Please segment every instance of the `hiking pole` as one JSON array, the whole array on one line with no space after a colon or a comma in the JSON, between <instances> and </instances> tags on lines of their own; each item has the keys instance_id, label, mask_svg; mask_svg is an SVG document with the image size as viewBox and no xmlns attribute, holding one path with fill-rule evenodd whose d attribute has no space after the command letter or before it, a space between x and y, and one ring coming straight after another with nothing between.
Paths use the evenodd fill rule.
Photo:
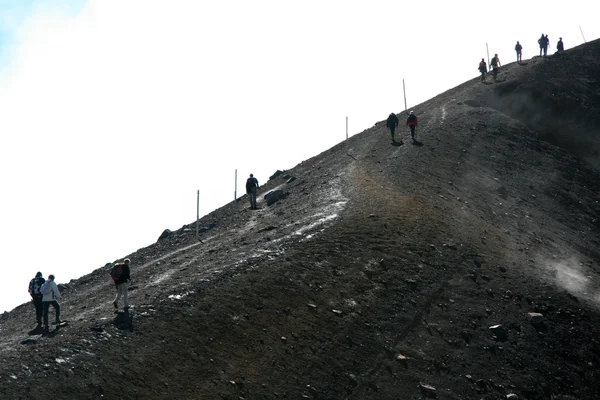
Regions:
<instances>
[{"instance_id":1,"label":"hiking pole","mask_svg":"<svg viewBox=\"0 0 600 400\"><path fill-rule=\"evenodd\" d=\"M406 98L405 83L403 78L403 89L404 97L405 109L405 113L407 113L407 105Z\"/></svg>"}]
</instances>

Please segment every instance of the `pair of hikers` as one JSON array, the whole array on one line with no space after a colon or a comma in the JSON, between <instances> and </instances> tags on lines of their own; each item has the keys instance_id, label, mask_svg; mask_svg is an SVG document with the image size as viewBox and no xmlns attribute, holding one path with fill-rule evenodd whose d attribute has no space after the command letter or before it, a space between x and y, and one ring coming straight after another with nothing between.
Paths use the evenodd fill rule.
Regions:
<instances>
[{"instance_id":1,"label":"pair of hikers","mask_svg":"<svg viewBox=\"0 0 600 400\"><path fill-rule=\"evenodd\" d=\"M540 56L542 56L542 52L545 57L547 55L547 51L549 44L549 40L548 35L544 35L543 33L539 39L538 38L538 42L540 49Z\"/></svg>"},{"instance_id":2,"label":"pair of hikers","mask_svg":"<svg viewBox=\"0 0 600 400\"><path fill-rule=\"evenodd\" d=\"M494 82L498 81L497 80L497 76L499 69L501 65L498 55L496 53L490 62L490 66L492 69ZM481 81L485 83L486 81L486 73L488 72L487 65L484 59L482 58L479 64L478 69L480 71L481 75Z\"/></svg>"},{"instance_id":3,"label":"pair of hikers","mask_svg":"<svg viewBox=\"0 0 600 400\"><path fill-rule=\"evenodd\" d=\"M399 120L397 116L392 112L388 117L386 124L390 131L392 140L395 142L395 129L399 124ZM406 121L406 125L410 128L412 140L415 141L415 131L418 124L418 120L413 110L412 112L411 110Z\"/></svg>"},{"instance_id":4,"label":"pair of hikers","mask_svg":"<svg viewBox=\"0 0 600 400\"><path fill-rule=\"evenodd\" d=\"M60 305L58 301L60 300L61 296L60 292L55 282L55 276L51 274L48 276L48 280L44 279L42 272L37 272L35 276L29 283L29 292L36 311L36 328L31 333L49 333L49 310L51 305L55 311L55 324L58 325L61 323L60 316ZM43 319L43 329L42 326L42 317Z\"/></svg>"}]
</instances>

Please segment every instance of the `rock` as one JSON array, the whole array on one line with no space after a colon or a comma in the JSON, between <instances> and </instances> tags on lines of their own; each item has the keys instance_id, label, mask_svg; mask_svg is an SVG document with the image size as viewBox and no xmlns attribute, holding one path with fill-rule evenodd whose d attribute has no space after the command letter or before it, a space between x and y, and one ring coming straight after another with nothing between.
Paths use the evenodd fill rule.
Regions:
<instances>
[{"instance_id":1,"label":"rock","mask_svg":"<svg viewBox=\"0 0 600 400\"><path fill-rule=\"evenodd\" d=\"M489 329L492 333L496 341L503 341L507 340L508 336L508 331L504 326L497 324L499 325L494 325L489 327Z\"/></svg>"},{"instance_id":2,"label":"rock","mask_svg":"<svg viewBox=\"0 0 600 400\"><path fill-rule=\"evenodd\" d=\"M347 375L350 382L351 386L355 387L358 386L358 381L355 375L353 374L349 374Z\"/></svg>"},{"instance_id":3,"label":"rock","mask_svg":"<svg viewBox=\"0 0 600 400\"><path fill-rule=\"evenodd\" d=\"M465 377L468 381L473 382L473 379L471 375L465 375Z\"/></svg>"},{"instance_id":4,"label":"rock","mask_svg":"<svg viewBox=\"0 0 600 400\"><path fill-rule=\"evenodd\" d=\"M276 178L283 174L283 171L279 170L277 170L274 174L269 177L269 180L275 179Z\"/></svg>"},{"instance_id":5,"label":"rock","mask_svg":"<svg viewBox=\"0 0 600 400\"><path fill-rule=\"evenodd\" d=\"M317 307L318 306L312 303L308 303L307 306L312 309L316 309Z\"/></svg>"},{"instance_id":6,"label":"rock","mask_svg":"<svg viewBox=\"0 0 600 400\"><path fill-rule=\"evenodd\" d=\"M296 180L296 177L293 177L293 176L289 178L286 182L286 184L288 184Z\"/></svg>"},{"instance_id":7,"label":"rock","mask_svg":"<svg viewBox=\"0 0 600 400\"><path fill-rule=\"evenodd\" d=\"M528 313L527 314L527 319L530 323L534 325L539 324L543 322L543 314L535 312L530 312Z\"/></svg>"},{"instance_id":8,"label":"rock","mask_svg":"<svg viewBox=\"0 0 600 400\"><path fill-rule=\"evenodd\" d=\"M432 386L424 383L419 383L419 387L424 396L432 398L437 398L437 393L436 388Z\"/></svg>"},{"instance_id":9,"label":"rock","mask_svg":"<svg viewBox=\"0 0 600 400\"><path fill-rule=\"evenodd\" d=\"M37 339L32 338L28 338L21 341L20 344L25 345L33 344L37 344Z\"/></svg>"},{"instance_id":10,"label":"rock","mask_svg":"<svg viewBox=\"0 0 600 400\"><path fill-rule=\"evenodd\" d=\"M167 229L165 229L160 236L159 235L158 241L162 240L171 236L174 233L171 230Z\"/></svg>"},{"instance_id":11,"label":"rock","mask_svg":"<svg viewBox=\"0 0 600 400\"><path fill-rule=\"evenodd\" d=\"M499 270L504 273L505 272L508 270L503 266L499 266Z\"/></svg>"},{"instance_id":12,"label":"rock","mask_svg":"<svg viewBox=\"0 0 600 400\"><path fill-rule=\"evenodd\" d=\"M341 310L333 309L332 312L336 314L341 315L342 313L342 311Z\"/></svg>"},{"instance_id":13,"label":"rock","mask_svg":"<svg viewBox=\"0 0 600 400\"><path fill-rule=\"evenodd\" d=\"M396 357L396 360L404 366L407 366L408 364L408 357L407 357L402 354L398 354Z\"/></svg>"},{"instance_id":14,"label":"rock","mask_svg":"<svg viewBox=\"0 0 600 400\"><path fill-rule=\"evenodd\" d=\"M265 200L267 205L269 206L282 199L288 196L282 191L284 190L279 189L277 190L271 191L267 193L264 197Z\"/></svg>"},{"instance_id":15,"label":"rock","mask_svg":"<svg viewBox=\"0 0 600 400\"><path fill-rule=\"evenodd\" d=\"M518 400L519 397L516 394L512 393L511 393L506 395L506 399L517 400Z\"/></svg>"}]
</instances>

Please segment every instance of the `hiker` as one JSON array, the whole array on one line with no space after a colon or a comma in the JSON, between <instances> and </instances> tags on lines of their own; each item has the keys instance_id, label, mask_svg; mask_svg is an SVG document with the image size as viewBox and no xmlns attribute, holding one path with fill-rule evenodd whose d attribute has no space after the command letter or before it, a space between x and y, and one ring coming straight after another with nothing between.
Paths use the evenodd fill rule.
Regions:
<instances>
[{"instance_id":1,"label":"hiker","mask_svg":"<svg viewBox=\"0 0 600 400\"><path fill-rule=\"evenodd\" d=\"M495 54L490 63L493 71L493 77L495 83L497 80L497 76L500 65L501 66L498 54Z\"/></svg>"},{"instance_id":2,"label":"hiker","mask_svg":"<svg viewBox=\"0 0 600 400\"><path fill-rule=\"evenodd\" d=\"M562 40L562 37L560 37L558 42L557 45L557 53L559 53L559 54L564 51L564 44Z\"/></svg>"},{"instance_id":3,"label":"hiker","mask_svg":"<svg viewBox=\"0 0 600 400\"><path fill-rule=\"evenodd\" d=\"M386 125L389 129L391 134L392 141L396 141L395 140L394 136L396 127L399 125L399 120L397 116L393 113L390 113L389 117L387 118Z\"/></svg>"},{"instance_id":4,"label":"hiker","mask_svg":"<svg viewBox=\"0 0 600 400\"><path fill-rule=\"evenodd\" d=\"M485 74L486 76L487 70L487 65L483 58L482 58L480 63L479 64L478 70L481 72L481 81L485 83L486 81Z\"/></svg>"},{"instance_id":5,"label":"hiker","mask_svg":"<svg viewBox=\"0 0 600 400\"><path fill-rule=\"evenodd\" d=\"M548 55L547 54L548 47L550 42L547 34L546 34L544 42L544 56Z\"/></svg>"},{"instance_id":6,"label":"hiker","mask_svg":"<svg viewBox=\"0 0 600 400\"><path fill-rule=\"evenodd\" d=\"M37 325L34 331L39 331L42 327L43 306L42 302L43 296L41 292L41 288L45 281L42 272L37 272L34 278L30 281L28 290L35 308L36 314L36 319Z\"/></svg>"},{"instance_id":7,"label":"hiker","mask_svg":"<svg viewBox=\"0 0 600 400\"><path fill-rule=\"evenodd\" d=\"M130 279L130 267L129 269L130 262L130 258L126 258L121 262L115 263L110 270L110 274L115 284L116 290L116 295L113 302L114 309L114 313L118 313L118 306L120 298L123 297L124 305L124 311L129 311L128 290L128 282Z\"/></svg>"},{"instance_id":8,"label":"hiker","mask_svg":"<svg viewBox=\"0 0 600 400\"><path fill-rule=\"evenodd\" d=\"M259 186L258 181L253 175L252 172L246 182L246 193L248 194L250 202L251 208L252 209L257 209L256 200L257 190Z\"/></svg>"},{"instance_id":9,"label":"hiker","mask_svg":"<svg viewBox=\"0 0 600 400\"><path fill-rule=\"evenodd\" d=\"M541 57L544 52L544 48L547 47L545 44L546 39L543 33L539 39L538 38L538 42L540 49L540 55Z\"/></svg>"},{"instance_id":10,"label":"hiker","mask_svg":"<svg viewBox=\"0 0 600 400\"><path fill-rule=\"evenodd\" d=\"M522 60L522 45L521 45L518 40L515 47L515 49L517 56L517 63L519 63L520 64Z\"/></svg>"},{"instance_id":11,"label":"hiker","mask_svg":"<svg viewBox=\"0 0 600 400\"><path fill-rule=\"evenodd\" d=\"M406 126L409 126L410 128L412 140L415 141L415 130L418 125L418 120L415 114L414 115L414 111L410 111L410 113L408 117L406 122Z\"/></svg>"},{"instance_id":12,"label":"hiker","mask_svg":"<svg viewBox=\"0 0 600 400\"><path fill-rule=\"evenodd\" d=\"M41 286L40 291L43 296L42 300L43 308L43 321L44 325L43 332L48 334L49 330L48 317L50 305L52 305L55 311L55 324L58 325L61 323L60 316L60 306L58 301L62 297L55 282L55 275L50 274L47 281Z\"/></svg>"}]
</instances>

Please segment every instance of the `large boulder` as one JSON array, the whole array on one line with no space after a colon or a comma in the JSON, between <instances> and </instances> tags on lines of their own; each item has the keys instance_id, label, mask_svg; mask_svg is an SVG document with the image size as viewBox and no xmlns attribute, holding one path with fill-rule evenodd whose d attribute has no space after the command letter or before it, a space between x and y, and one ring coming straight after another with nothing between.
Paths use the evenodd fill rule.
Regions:
<instances>
[{"instance_id":1,"label":"large boulder","mask_svg":"<svg viewBox=\"0 0 600 400\"><path fill-rule=\"evenodd\" d=\"M273 175L269 177L269 180L275 179L276 178L283 174L283 171L279 170L277 170Z\"/></svg>"},{"instance_id":2,"label":"large boulder","mask_svg":"<svg viewBox=\"0 0 600 400\"><path fill-rule=\"evenodd\" d=\"M282 191L284 190L279 189L277 190L271 191L267 193L264 197L266 204L269 206L282 199L288 196L287 195L287 194Z\"/></svg>"},{"instance_id":3,"label":"large boulder","mask_svg":"<svg viewBox=\"0 0 600 400\"><path fill-rule=\"evenodd\" d=\"M171 230L167 229L165 229L160 236L159 235L158 241L162 240L171 236L174 233Z\"/></svg>"}]
</instances>

